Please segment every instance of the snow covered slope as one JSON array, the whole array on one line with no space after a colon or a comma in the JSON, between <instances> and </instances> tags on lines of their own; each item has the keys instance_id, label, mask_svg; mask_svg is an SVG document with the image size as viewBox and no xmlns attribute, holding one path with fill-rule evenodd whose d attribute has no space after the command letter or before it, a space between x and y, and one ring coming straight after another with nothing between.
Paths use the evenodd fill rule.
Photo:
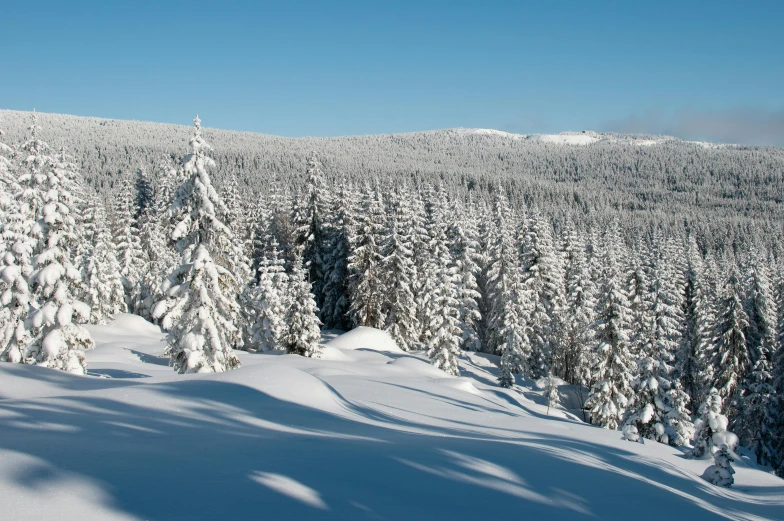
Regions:
<instances>
[{"instance_id":1,"label":"snow covered slope","mask_svg":"<svg viewBox=\"0 0 784 521\"><path fill-rule=\"evenodd\" d=\"M362 345L339 338L329 346L330 360L313 360L289 355L239 353L243 368L225 374L177 376L160 356L164 335L137 317L122 314L112 325L90 328L98 347L88 355L91 376L80 377L37 367L0 363L0 519L17 520L203 520L353 519L428 520L525 518L530 519L782 519L784 515L784 481L738 462L735 487L722 490L699 479L708 462L684 460L679 450L653 442L643 445L622 441L620 433L583 425L562 409L548 410L533 382L524 382L516 392L495 386L494 357L468 353L461 362L464 377L452 378L433 368L419 355L364 345L376 332L355 333Z\"/></svg>"}]
</instances>

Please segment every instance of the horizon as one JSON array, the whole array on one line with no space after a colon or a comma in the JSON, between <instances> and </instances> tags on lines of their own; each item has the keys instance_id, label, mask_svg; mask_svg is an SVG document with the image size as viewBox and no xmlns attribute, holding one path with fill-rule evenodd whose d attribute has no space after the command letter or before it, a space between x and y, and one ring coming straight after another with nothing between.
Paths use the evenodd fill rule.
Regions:
<instances>
[{"instance_id":1,"label":"horizon","mask_svg":"<svg viewBox=\"0 0 784 521\"><path fill-rule=\"evenodd\" d=\"M186 125L197 111L214 128L287 137L328 137L391 134L460 128L493 129L516 134L548 134L580 130L673 136L681 139L740 144L784 146L784 99L779 88L784 82L784 47L776 22L784 16L783 4L764 0L744 9L729 1L714 2L709 9L670 2L618 9L611 2L587 5L577 2L530 6L502 0L481 6L468 2L402 2L385 5L349 1L326 5L311 0L287 4L231 2L214 12L206 2L140 2L131 10L94 1L65 5L47 0L40 3L33 32L23 3L14 3L4 12L7 30L0 37L8 73L0 84L0 99L8 109Z\"/></svg>"}]
</instances>

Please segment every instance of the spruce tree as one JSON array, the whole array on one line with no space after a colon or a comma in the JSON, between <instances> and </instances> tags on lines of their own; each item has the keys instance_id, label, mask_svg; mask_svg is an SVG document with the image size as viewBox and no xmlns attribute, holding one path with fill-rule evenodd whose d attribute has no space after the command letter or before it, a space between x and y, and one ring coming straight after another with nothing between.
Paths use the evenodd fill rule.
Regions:
<instances>
[{"instance_id":1,"label":"spruce tree","mask_svg":"<svg viewBox=\"0 0 784 521\"><path fill-rule=\"evenodd\" d=\"M145 253L142 249L138 224L135 216L139 213L136 206L137 198L134 181L130 178L126 178L120 190L116 195L114 210L114 226L113 233L116 243L117 251L116 255L120 265L120 273L122 277L126 298L126 303L129 310L135 313L139 311L142 302L146 296L141 284L142 270L145 265Z\"/></svg>"},{"instance_id":2,"label":"spruce tree","mask_svg":"<svg viewBox=\"0 0 784 521\"><path fill-rule=\"evenodd\" d=\"M727 416L734 421L741 406L740 386L746 377L750 367L751 361L746 334L749 325L749 321L743 305L743 289L737 273L733 268L728 280L719 306L717 320L714 333L716 340L713 358L713 365L715 369L714 385L718 390L724 402L726 409Z\"/></svg>"},{"instance_id":3,"label":"spruce tree","mask_svg":"<svg viewBox=\"0 0 784 521\"><path fill-rule=\"evenodd\" d=\"M76 298L80 291L81 273L73 263L74 252L80 238L72 209L78 202L72 193L80 191L77 183L78 173L72 170L74 165L64 157L57 161L47 155L48 147L37 136L37 126L34 118L31 139L24 146L29 155L25 162L26 171L19 178L24 193L23 197L34 210L35 223L32 233L37 242L32 259L32 272L27 280L33 294L31 300L37 306L31 308L26 320L31 340L23 358L24 362L81 374L86 373L87 366L83 352L95 346L88 331L81 325L89 319L90 307Z\"/></svg>"},{"instance_id":4,"label":"spruce tree","mask_svg":"<svg viewBox=\"0 0 784 521\"><path fill-rule=\"evenodd\" d=\"M530 376L530 368L529 364L531 349L523 314L523 306L526 296L526 291L521 279L518 256L510 219L510 211L506 198L499 194L496 198L494 213L495 224L490 241L491 246L488 256L488 271L487 278L490 313L488 319L488 338L495 352L501 355L500 363L499 384L508 388L513 386L515 372Z\"/></svg>"},{"instance_id":5,"label":"spruce tree","mask_svg":"<svg viewBox=\"0 0 784 521\"><path fill-rule=\"evenodd\" d=\"M530 302L525 309L527 313L524 319L528 326L532 352L530 364L533 378L545 377L551 370L552 352L554 346L559 346L562 332L560 316L564 307L563 264L561 258L556 250L552 236L552 227L537 212L529 220L521 245L521 263L523 274L523 280Z\"/></svg>"},{"instance_id":6,"label":"spruce tree","mask_svg":"<svg viewBox=\"0 0 784 521\"><path fill-rule=\"evenodd\" d=\"M469 216L464 223L457 219L452 224L450 228L450 247L455 269L455 287L459 313L459 326L461 330L461 346L463 350L478 351L482 348L479 333L479 324L482 319L478 303L481 297L476 278L480 270L477 261L478 255L478 244L474 234L471 229L473 227Z\"/></svg>"},{"instance_id":7,"label":"spruce tree","mask_svg":"<svg viewBox=\"0 0 784 521\"><path fill-rule=\"evenodd\" d=\"M30 179L16 178L17 173L13 161L15 154L11 148L0 142L0 187L3 193L2 206L4 221L0 226L0 309L0 360L15 363L22 362L31 339L24 322L29 310L31 296L27 280L32 272L32 256L38 240L31 232L34 228L34 217L33 208L28 204L29 196L32 195ZM23 191L20 182L26 184L28 189ZM22 175L28 175L25 169L19 169Z\"/></svg>"},{"instance_id":8,"label":"spruce tree","mask_svg":"<svg viewBox=\"0 0 784 521\"><path fill-rule=\"evenodd\" d=\"M352 254L352 249L356 242L356 219L355 215L356 197L354 191L349 188L342 187L332 205L334 218L331 226L330 243L324 259L324 285L323 289L324 299L321 311L321 318L327 328L346 330L351 326L348 314L350 305L349 286L349 259Z\"/></svg>"},{"instance_id":9,"label":"spruce tree","mask_svg":"<svg viewBox=\"0 0 784 521\"><path fill-rule=\"evenodd\" d=\"M381 267L384 301L384 314L386 318L386 330L400 348L406 351L413 349L417 343L419 326L416 314L416 304L412 290L416 276L412 246L410 215L407 204L396 195L392 195L392 210L388 217L388 222L381 247Z\"/></svg>"},{"instance_id":10,"label":"spruce tree","mask_svg":"<svg viewBox=\"0 0 784 521\"><path fill-rule=\"evenodd\" d=\"M241 336L237 325L239 312L237 302L239 287L228 260L217 256L234 240L231 232L218 218L217 212L224 206L212 184L207 169L215 163L207 154L210 148L201 135L201 123L198 116L194 120L194 134L190 141L191 153L184 156L180 161L181 177L186 180L177 188L167 214L173 225L172 237L182 255L182 264L172 272L162 284L162 292L167 298L158 303L153 311L153 318L160 318L162 326L169 331L166 353L170 358L170 365L180 373L205 372L219 372L239 367L240 363L231 348L241 344Z\"/></svg>"},{"instance_id":11,"label":"spruce tree","mask_svg":"<svg viewBox=\"0 0 784 521\"><path fill-rule=\"evenodd\" d=\"M560 354L554 361L556 372L572 385L587 386L590 380L589 365L590 360L588 349L591 339L591 325L593 321L595 287L591 277L585 251L585 244L575 229L574 225L570 223L565 234L563 252L565 263L564 282L566 297L564 328L562 337Z\"/></svg>"},{"instance_id":12,"label":"spruce tree","mask_svg":"<svg viewBox=\"0 0 784 521\"><path fill-rule=\"evenodd\" d=\"M120 273L120 265L114 253L115 247L109 228L104 205L98 196L94 195L90 198L85 216L85 223L86 233L84 238L88 246L82 268L82 285L84 302L90 306L90 322L96 324L103 324L111 316L126 310L125 294Z\"/></svg>"},{"instance_id":13,"label":"spruce tree","mask_svg":"<svg viewBox=\"0 0 784 521\"><path fill-rule=\"evenodd\" d=\"M264 249L264 255L258 270L258 283L251 288L248 307L252 312L249 328L249 340L251 344L247 347L262 351L268 351L284 348L287 331L286 321L290 303L290 291L289 278L286 273L283 260L274 234L267 237L268 244Z\"/></svg>"},{"instance_id":14,"label":"spruce tree","mask_svg":"<svg viewBox=\"0 0 784 521\"><path fill-rule=\"evenodd\" d=\"M349 292L351 300L350 310L353 326L365 326L380 329L384 327L385 319L383 308L384 297L381 291L381 253L378 242L381 236L384 216L381 193L377 190L373 193L366 190L362 206L363 212L357 223L356 243L351 248L351 255L348 260L349 280Z\"/></svg>"},{"instance_id":15,"label":"spruce tree","mask_svg":"<svg viewBox=\"0 0 784 521\"><path fill-rule=\"evenodd\" d=\"M304 261L300 260L294 264L290 280L290 300L286 317L286 322L288 327L285 337L285 346L288 353L308 357L319 358L321 354L320 335L320 322L317 316L318 309L311 289L311 285L307 278L307 273Z\"/></svg>"},{"instance_id":16,"label":"spruce tree","mask_svg":"<svg viewBox=\"0 0 784 521\"><path fill-rule=\"evenodd\" d=\"M626 407L633 393L631 383L634 370L634 364L629 352L630 329L629 322L629 303L623 287L623 280L620 262L621 248L619 243L617 224L608 230L601 257L602 270L597 297L596 331L594 341L591 370L592 387L585 406L591 411L591 422L609 429L617 429L620 425Z\"/></svg>"}]
</instances>

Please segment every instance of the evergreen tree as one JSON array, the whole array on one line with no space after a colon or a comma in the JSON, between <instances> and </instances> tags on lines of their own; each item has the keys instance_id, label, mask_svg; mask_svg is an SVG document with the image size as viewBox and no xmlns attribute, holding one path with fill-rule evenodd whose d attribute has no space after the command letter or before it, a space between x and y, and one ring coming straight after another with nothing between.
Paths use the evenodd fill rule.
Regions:
<instances>
[{"instance_id":1,"label":"evergreen tree","mask_svg":"<svg viewBox=\"0 0 784 521\"><path fill-rule=\"evenodd\" d=\"M90 306L90 323L101 324L105 323L106 318L126 310L125 296L120 271L120 265L114 253L115 247L110 233L105 210L103 203L96 195L90 198L85 217L85 223L86 233L84 238L88 247L82 267L83 293L84 302Z\"/></svg>"},{"instance_id":2,"label":"evergreen tree","mask_svg":"<svg viewBox=\"0 0 784 521\"><path fill-rule=\"evenodd\" d=\"M601 257L603 266L597 298L596 332L594 342L594 353L591 365L591 378L594 382L585 405L591 412L592 423L611 429L618 428L632 394L631 384L634 367L629 351L629 305L627 297L622 286L623 280L620 262L620 245L618 241L617 225L609 228Z\"/></svg>"},{"instance_id":3,"label":"evergreen tree","mask_svg":"<svg viewBox=\"0 0 784 521\"><path fill-rule=\"evenodd\" d=\"M249 329L250 348L262 351L269 351L285 347L284 337L287 333L286 318L289 306L289 278L285 271L284 263L281 257L276 238L271 234L268 238L269 245L265 249L265 253L258 270L258 284L251 288L248 306L252 313Z\"/></svg>"},{"instance_id":4,"label":"evergreen tree","mask_svg":"<svg viewBox=\"0 0 784 521\"><path fill-rule=\"evenodd\" d=\"M741 442L755 453L759 463L775 461L772 452L776 430L771 427L775 420L769 418L771 401L775 392L773 384L773 359L776 347L776 310L768 275L767 268L756 253L753 253L746 269L746 291L745 308L749 321L747 336L750 359L750 370L746 378L740 385L743 405L741 413L733 425L733 430L739 435Z\"/></svg>"},{"instance_id":5,"label":"evergreen tree","mask_svg":"<svg viewBox=\"0 0 784 521\"><path fill-rule=\"evenodd\" d=\"M381 267L384 301L384 314L386 318L386 329L399 347L406 351L413 349L418 341L419 324L416 315L416 304L412 289L416 276L412 246L410 215L407 205L394 194L391 201L392 211L388 217L388 224L381 247L382 258Z\"/></svg>"},{"instance_id":6,"label":"evergreen tree","mask_svg":"<svg viewBox=\"0 0 784 521\"><path fill-rule=\"evenodd\" d=\"M714 449L714 435L718 434L720 435L727 432L728 421L726 417L721 414L722 408L722 399L719 391L715 388L711 388L705 401L699 408L699 417L695 423L695 431L693 441L693 449L688 453L689 457L698 458L706 458L712 456Z\"/></svg>"},{"instance_id":7,"label":"evergreen tree","mask_svg":"<svg viewBox=\"0 0 784 521\"><path fill-rule=\"evenodd\" d=\"M286 319L288 329L285 338L285 343L288 353L309 357L319 358L321 354L320 335L320 322L317 316L318 310L311 289L311 284L307 281L306 268L302 260L294 264L290 282L291 298Z\"/></svg>"},{"instance_id":8,"label":"evergreen tree","mask_svg":"<svg viewBox=\"0 0 784 521\"><path fill-rule=\"evenodd\" d=\"M737 273L734 269L730 275L719 307L717 320L715 328L715 350L713 358L713 363L716 372L714 383L725 403L728 418L734 420L740 407L740 385L746 377L750 367L751 358L746 337L746 332L749 325L748 316L744 310L742 300L743 290Z\"/></svg>"},{"instance_id":9,"label":"evergreen tree","mask_svg":"<svg viewBox=\"0 0 784 521\"><path fill-rule=\"evenodd\" d=\"M707 468L704 474L704 478L711 483L718 486L729 487L734 483L733 475L736 473L732 467L731 463L735 461L731 454L728 446L724 443L714 454L714 465Z\"/></svg>"},{"instance_id":10,"label":"evergreen tree","mask_svg":"<svg viewBox=\"0 0 784 521\"><path fill-rule=\"evenodd\" d=\"M714 319L711 303L708 293L707 269L693 237L689 239L684 304L684 329L682 347L683 352L680 357L681 363L681 383L692 404L701 403L705 388L708 383L705 373L705 359L711 348L711 325Z\"/></svg>"},{"instance_id":11,"label":"evergreen tree","mask_svg":"<svg viewBox=\"0 0 784 521\"><path fill-rule=\"evenodd\" d=\"M490 309L488 320L488 338L496 352L501 355L500 363L499 382L503 387L512 387L514 380L513 374L522 373L529 377L530 371L529 363L531 351L530 343L526 331L523 313L523 304L526 294L521 278L516 247L510 221L510 212L506 198L498 194L495 205L495 225L490 242L489 263L487 278Z\"/></svg>"},{"instance_id":12,"label":"evergreen tree","mask_svg":"<svg viewBox=\"0 0 784 521\"><path fill-rule=\"evenodd\" d=\"M472 229L471 219L467 218L466 223L469 229L457 219L453 222L450 228L450 248L455 267L455 286L459 312L459 326L461 330L461 347L466 350L479 351L481 347L481 341L479 335L479 327L482 317L479 311L478 301L481 297L479 292L476 277L480 270L477 262L478 254L478 244Z\"/></svg>"},{"instance_id":13,"label":"evergreen tree","mask_svg":"<svg viewBox=\"0 0 784 521\"><path fill-rule=\"evenodd\" d=\"M181 176L186 179L177 189L167 214L174 224L172 237L182 255L182 264L172 272L162 284L162 292L168 298L158 303L153 311L153 318L161 318L164 329L169 329L166 352L170 357L170 365L180 373L203 372L219 372L239 367L240 363L232 351L232 346L242 344L238 328L238 284L226 259L216 258L213 254L222 252L233 239L231 232L218 218L217 211L223 208L223 204L213 187L207 169L215 163L206 153L210 148L201 136L201 123L198 116L194 120L194 134L190 141L192 152L183 157L180 164Z\"/></svg>"},{"instance_id":14,"label":"evergreen tree","mask_svg":"<svg viewBox=\"0 0 784 521\"><path fill-rule=\"evenodd\" d=\"M431 232L431 268L438 279L429 296L430 301L427 328L429 333L426 344L430 360L435 366L451 375L459 375L458 359L460 355L461 331L459 324L459 302L456 297L455 272L448 245L447 230L444 201L440 201L434 205Z\"/></svg>"},{"instance_id":15,"label":"evergreen tree","mask_svg":"<svg viewBox=\"0 0 784 521\"><path fill-rule=\"evenodd\" d=\"M17 180L13 162L14 152L0 141L0 186L3 191L2 209L4 221L0 226L0 305L0 360L15 363L22 362L31 339L24 322L29 310L31 296L27 280L32 272L32 259L37 240L33 234L34 226L34 218L33 207L27 203L35 192L29 189L36 185L31 183L32 179L24 177ZM21 169L23 176L29 175L26 169ZM20 181L27 185L23 192Z\"/></svg>"},{"instance_id":16,"label":"evergreen tree","mask_svg":"<svg viewBox=\"0 0 784 521\"><path fill-rule=\"evenodd\" d=\"M363 210L357 226L356 243L351 249L351 255L348 260L349 280L349 292L351 299L350 312L354 326L366 326L380 329L384 327L385 319L383 308L384 297L381 292L381 254L378 241L381 235L384 215L383 210L383 204L380 193L377 189L374 195L369 192L364 193Z\"/></svg>"},{"instance_id":17,"label":"evergreen tree","mask_svg":"<svg viewBox=\"0 0 784 521\"><path fill-rule=\"evenodd\" d=\"M563 266L562 261L555 248L550 224L535 213L529 221L521 246L521 262L523 273L523 280L531 304L525 308L526 314L524 319L528 326L528 334L531 344L532 352L530 364L533 378L541 378L550 372L553 346L560 346L560 336L562 331L560 317L564 307Z\"/></svg>"},{"instance_id":18,"label":"evergreen tree","mask_svg":"<svg viewBox=\"0 0 784 521\"><path fill-rule=\"evenodd\" d=\"M35 223L31 231L37 242L32 260L32 272L27 281L33 293L31 300L36 306L32 306L25 322L30 334L31 341L24 356L24 362L81 374L87 373L84 351L92 348L94 344L88 332L81 324L90 318L90 307L76 298L80 291L81 275L73 263L73 254L79 238L73 210L77 202L72 192L79 190L76 181L78 174L70 169L74 166L64 158L57 162L47 155L48 147L37 136L37 126L34 118L32 129L32 139L25 144L25 150L30 154L25 161L26 171L18 178L23 188L23 198L34 210Z\"/></svg>"},{"instance_id":19,"label":"evergreen tree","mask_svg":"<svg viewBox=\"0 0 784 521\"><path fill-rule=\"evenodd\" d=\"M141 271L145 265L145 255L140 241L138 224L135 217L138 213L136 206L137 197L134 184L131 178L126 178L120 191L116 195L116 200L114 208L114 227L113 234L116 241L117 253L117 258L120 263L120 271L125 291L127 308L132 312L138 312L145 297L141 283L142 275Z\"/></svg>"},{"instance_id":20,"label":"evergreen tree","mask_svg":"<svg viewBox=\"0 0 784 521\"><path fill-rule=\"evenodd\" d=\"M297 243L301 248L303 257L308 268L308 279L313 286L313 291L316 298L317 305L323 305L326 268L326 262L327 248L330 243L331 233L327 217L330 200L329 194L326 188L321 164L315 156L311 155L307 160L305 200L303 217L297 228Z\"/></svg>"},{"instance_id":21,"label":"evergreen tree","mask_svg":"<svg viewBox=\"0 0 784 521\"><path fill-rule=\"evenodd\" d=\"M356 244L355 230L356 222L355 211L356 197L353 191L344 187L340 189L339 196L333 202L333 209L334 220L331 226L330 243L324 258L324 285L323 289L324 301L321 311L321 318L327 328L348 329L350 325L348 314L350 302L349 293L349 268L348 263L352 253L352 245Z\"/></svg>"},{"instance_id":22,"label":"evergreen tree","mask_svg":"<svg viewBox=\"0 0 784 521\"><path fill-rule=\"evenodd\" d=\"M588 347L591 340L591 326L593 319L595 287L591 278L585 251L585 245L572 224L570 224L565 234L563 253L565 262L564 280L566 299L564 326L560 350L554 361L556 372L572 385L587 386L590 380Z\"/></svg>"}]
</instances>

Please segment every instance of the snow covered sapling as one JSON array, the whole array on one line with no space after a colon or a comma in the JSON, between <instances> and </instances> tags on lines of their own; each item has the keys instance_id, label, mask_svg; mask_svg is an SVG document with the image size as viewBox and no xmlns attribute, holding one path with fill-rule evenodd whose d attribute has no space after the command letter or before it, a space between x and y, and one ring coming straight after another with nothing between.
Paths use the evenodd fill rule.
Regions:
<instances>
[{"instance_id":1,"label":"snow covered sapling","mask_svg":"<svg viewBox=\"0 0 784 521\"><path fill-rule=\"evenodd\" d=\"M727 431L728 421L727 417L721 414L722 404L722 397L717 389L711 388L708 396L699 409L700 417L695 423L694 445L688 456L694 458L707 458L713 454L715 447L725 444L733 448L738 444L738 438L734 433Z\"/></svg>"},{"instance_id":2,"label":"snow covered sapling","mask_svg":"<svg viewBox=\"0 0 784 521\"><path fill-rule=\"evenodd\" d=\"M703 478L707 481L717 486L730 487L734 482L734 476L735 472L731 464L735 461L727 444L722 444L714 454L714 465L709 466L703 474Z\"/></svg>"}]
</instances>

